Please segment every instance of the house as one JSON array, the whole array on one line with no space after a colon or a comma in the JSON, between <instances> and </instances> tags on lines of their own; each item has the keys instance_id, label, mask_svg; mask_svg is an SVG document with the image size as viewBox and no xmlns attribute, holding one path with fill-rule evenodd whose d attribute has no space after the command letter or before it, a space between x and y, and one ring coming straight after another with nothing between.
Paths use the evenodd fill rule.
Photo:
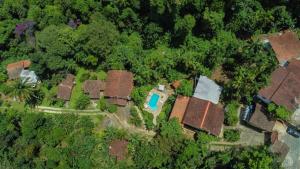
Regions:
<instances>
[{"instance_id":1,"label":"house","mask_svg":"<svg viewBox=\"0 0 300 169\"><path fill-rule=\"evenodd\" d=\"M69 101L72 93L72 91L74 84L75 76L71 74L67 74L66 78L60 83L58 87L57 98L64 99L62 100Z\"/></svg>"},{"instance_id":2,"label":"house","mask_svg":"<svg viewBox=\"0 0 300 169\"><path fill-rule=\"evenodd\" d=\"M170 115L170 119L173 118L177 118L180 123L182 122L186 109L190 99L190 97L178 95L177 97L171 113Z\"/></svg>"},{"instance_id":3,"label":"house","mask_svg":"<svg viewBox=\"0 0 300 169\"><path fill-rule=\"evenodd\" d=\"M213 135L218 136L220 135L223 126L224 116L224 111L222 107L218 103L222 88L213 81L204 76L200 76L199 80L196 87L193 97L177 96L176 100L169 118L176 118L187 128L199 130L203 130Z\"/></svg>"},{"instance_id":4,"label":"house","mask_svg":"<svg viewBox=\"0 0 300 169\"><path fill-rule=\"evenodd\" d=\"M114 140L110 143L109 148L109 152L110 156L115 157L117 161L124 160L126 157L128 153L128 141L124 140Z\"/></svg>"},{"instance_id":5,"label":"house","mask_svg":"<svg viewBox=\"0 0 300 169\"><path fill-rule=\"evenodd\" d=\"M99 99L100 97L100 92L103 92L105 88L105 82L100 80L86 80L83 85L83 89L85 94L88 94L91 99Z\"/></svg>"},{"instance_id":6,"label":"house","mask_svg":"<svg viewBox=\"0 0 300 169\"><path fill-rule=\"evenodd\" d=\"M276 55L277 60L278 60L281 65L285 65L283 64L291 59L300 57L300 41L296 33L289 30L278 33L269 36L268 35L264 41L267 43L269 43Z\"/></svg>"},{"instance_id":7,"label":"house","mask_svg":"<svg viewBox=\"0 0 300 169\"><path fill-rule=\"evenodd\" d=\"M35 73L34 71L27 70L23 69L20 74L20 78L22 81L23 82L27 84L30 84L34 85L38 82L38 78Z\"/></svg>"},{"instance_id":8,"label":"house","mask_svg":"<svg viewBox=\"0 0 300 169\"><path fill-rule=\"evenodd\" d=\"M104 92L104 96L109 99L108 100L110 103L122 106L125 106L130 99L130 95L133 88L133 74L130 72L123 70L111 70L107 72L106 87Z\"/></svg>"},{"instance_id":9,"label":"house","mask_svg":"<svg viewBox=\"0 0 300 169\"><path fill-rule=\"evenodd\" d=\"M261 105L257 103L255 107L255 110L251 116L248 122L251 125L263 131L268 132L272 132L275 125L275 121L270 119L267 115L266 113L267 113L266 109Z\"/></svg>"},{"instance_id":10,"label":"house","mask_svg":"<svg viewBox=\"0 0 300 169\"><path fill-rule=\"evenodd\" d=\"M194 129L203 130L213 135L218 136L220 135L223 126L224 116L224 112L222 108L218 105L214 104L209 101L204 100L193 97L191 97L188 104L182 123L187 126L194 128Z\"/></svg>"},{"instance_id":11,"label":"house","mask_svg":"<svg viewBox=\"0 0 300 169\"><path fill-rule=\"evenodd\" d=\"M25 69L26 69L30 67L31 63L31 61L29 60L20 60L22 61L15 62L7 65L6 69L8 74L9 79L12 80L19 78L20 74L24 68Z\"/></svg>"},{"instance_id":12,"label":"house","mask_svg":"<svg viewBox=\"0 0 300 169\"><path fill-rule=\"evenodd\" d=\"M211 102L215 104L218 104L220 95L222 90L223 89L212 80L208 78L205 76L200 76L194 93L193 97L200 99L206 100Z\"/></svg>"},{"instance_id":13,"label":"house","mask_svg":"<svg viewBox=\"0 0 300 169\"><path fill-rule=\"evenodd\" d=\"M271 79L270 84L266 87L260 90L258 94L259 98L260 98L267 103L272 102L273 102L278 105L285 106L288 110L293 111L297 108L299 104L300 90L300 61L295 59L291 59L293 60L289 61L287 66L285 67L280 67L275 70L271 75Z\"/></svg>"},{"instance_id":14,"label":"house","mask_svg":"<svg viewBox=\"0 0 300 169\"><path fill-rule=\"evenodd\" d=\"M196 98L195 97L177 96L176 100L171 113L170 115L170 119L173 118L177 118L181 124L182 123L186 127L198 130L203 130L213 135L218 136L220 135L223 126L224 116L224 112L221 106L212 103L208 101Z\"/></svg>"}]
</instances>

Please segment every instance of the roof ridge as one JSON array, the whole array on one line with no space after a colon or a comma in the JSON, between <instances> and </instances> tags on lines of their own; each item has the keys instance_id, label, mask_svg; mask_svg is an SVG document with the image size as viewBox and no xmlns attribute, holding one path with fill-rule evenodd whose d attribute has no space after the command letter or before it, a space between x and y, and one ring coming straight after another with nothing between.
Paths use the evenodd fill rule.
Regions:
<instances>
[{"instance_id":1,"label":"roof ridge","mask_svg":"<svg viewBox=\"0 0 300 169\"><path fill-rule=\"evenodd\" d=\"M272 98L277 92L282 85L288 77L290 74L290 73L294 73L292 72L290 72L285 69L288 73L286 75L279 85L273 93L270 98L271 100Z\"/></svg>"},{"instance_id":2,"label":"roof ridge","mask_svg":"<svg viewBox=\"0 0 300 169\"><path fill-rule=\"evenodd\" d=\"M207 115L209 107L210 107L211 102L209 100L208 103L205 109L203 119L200 125L201 128L203 128L203 125Z\"/></svg>"}]
</instances>

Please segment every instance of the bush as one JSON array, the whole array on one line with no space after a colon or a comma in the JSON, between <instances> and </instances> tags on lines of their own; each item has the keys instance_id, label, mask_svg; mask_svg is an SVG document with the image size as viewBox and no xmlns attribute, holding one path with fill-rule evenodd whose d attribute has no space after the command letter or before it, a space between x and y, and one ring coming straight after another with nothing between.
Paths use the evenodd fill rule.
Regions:
<instances>
[{"instance_id":1,"label":"bush","mask_svg":"<svg viewBox=\"0 0 300 169\"><path fill-rule=\"evenodd\" d=\"M154 118L152 114L146 111L142 111L142 114L144 119L145 125L148 130L150 130L154 128L153 119Z\"/></svg>"},{"instance_id":2,"label":"bush","mask_svg":"<svg viewBox=\"0 0 300 169\"><path fill-rule=\"evenodd\" d=\"M133 101L137 106L142 107L143 107L143 103L144 103L149 91L152 89L152 86L144 86L140 87L134 88L131 94L131 97Z\"/></svg>"},{"instance_id":3,"label":"bush","mask_svg":"<svg viewBox=\"0 0 300 169\"><path fill-rule=\"evenodd\" d=\"M175 90L176 94L186 96L192 96L193 92L193 83L187 80L182 80L181 83L180 87Z\"/></svg>"},{"instance_id":4,"label":"bush","mask_svg":"<svg viewBox=\"0 0 300 169\"><path fill-rule=\"evenodd\" d=\"M292 112L291 112L284 107L282 106L278 106L272 103L268 105L268 110L274 118L282 120L287 121L289 120L291 115L292 115Z\"/></svg>"},{"instance_id":5,"label":"bush","mask_svg":"<svg viewBox=\"0 0 300 169\"><path fill-rule=\"evenodd\" d=\"M108 112L113 113L117 112L118 109L116 105L112 104L109 104L107 108Z\"/></svg>"},{"instance_id":6,"label":"bush","mask_svg":"<svg viewBox=\"0 0 300 169\"><path fill-rule=\"evenodd\" d=\"M225 128L224 135L224 139L227 141L231 142L235 142L239 140L240 138L240 132L241 131L232 129L228 129L226 130Z\"/></svg>"},{"instance_id":7,"label":"bush","mask_svg":"<svg viewBox=\"0 0 300 169\"><path fill-rule=\"evenodd\" d=\"M78 109L82 110L86 108L87 108L87 107L90 103L90 99L87 95L83 94L81 94L75 101L75 108Z\"/></svg>"},{"instance_id":8,"label":"bush","mask_svg":"<svg viewBox=\"0 0 300 169\"><path fill-rule=\"evenodd\" d=\"M108 104L106 100L102 97L101 99L100 97L100 99L97 106L98 106L98 108L102 111L106 111L108 106L106 105Z\"/></svg>"},{"instance_id":9,"label":"bush","mask_svg":"<svg viewBox=\"0 0 300 169\"><path fill-rule=\"evenodd\" d=\"M229 103L226 107L225 117L225 121L224 121L226 125L232 126L237 124L238 120L238 113L237 111L239 107L239 104L236 102L233 102Z\"/></svg>"},{"instance_id":10,"label":"bush","mask_svg":"<svg viewBox=\"0 0 300 169\"><path fill-rule=\"evenodd\" d=\"M142 121L139 116L136 108L135 107L131 107L130 112L131 117L130 118L129 122L134 125L138 127L142 126Z\"/></svg>"},{"instance_id":11,"label":"bush","mask_svg":"<svg viewBox=\"0 0 300 169\"><path fill-rule=\"evenodd\" d=\"M89 79L90 77L90 76L89 72L85 72L84 74L83 72L79 78L80 83L81 82L85 82L84 81Z\"/></svg>"}]
</instances>

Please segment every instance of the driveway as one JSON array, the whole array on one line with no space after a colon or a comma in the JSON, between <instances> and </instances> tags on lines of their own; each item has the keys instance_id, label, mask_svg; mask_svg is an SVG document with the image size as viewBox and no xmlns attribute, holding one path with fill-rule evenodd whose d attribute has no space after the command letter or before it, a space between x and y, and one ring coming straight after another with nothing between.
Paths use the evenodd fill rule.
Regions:
<instances>
[{"instance_id":1,"label":"driveway","mask_svg":"<svg viewBox=\"0 0 300 169\"><path fill-rule=\"evenodd\" d=\"M300 169L300 138L296 138L288 134L286 134L281 136L280 140L288 145L290 149L282 165L285 169Z\"/></svg>"}]
</instances>

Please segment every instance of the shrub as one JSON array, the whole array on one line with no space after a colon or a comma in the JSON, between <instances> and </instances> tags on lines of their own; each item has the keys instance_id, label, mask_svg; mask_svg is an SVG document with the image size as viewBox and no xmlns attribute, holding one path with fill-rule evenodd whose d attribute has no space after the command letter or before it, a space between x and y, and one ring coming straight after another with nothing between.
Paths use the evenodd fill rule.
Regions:
<instances>
[{"instance_id":1,"label":"shrub","mask_svg":"<svg viewBox=\"0 0 300 169\"><path fill-rule=\"evenodd\" d=\"M285 106L278 106L272 103L268 105L268 110L274 118L282 120L287 121L289 120L291 115L292 115L292 112L291 112L284 107Z\"/></svg>"},{"instance_id":2,"label":"shrub","mask_svg":"<svg viewBox=\"0 0 300 169\"><path fill-rule=\"evenodd\" d=\"M153 119L154 118L152 114L146 111L142 111L142 114L144 119L145 125L148 130L150 130L154 128Z\"/></svg>"},{"instance_id":3,"label":"shrub","mask_svg":"<svg viewBox=\"0 0 300 169\"><path fill-rule=\"evenodd\" d=\"M129 122L134 125L138 127L140 127L142 125L142 121L139 116L136 108L135 107L131 107L130 112L131 117L130 118Z\"/></svg>"},{"instance_id":4,"label":"shrub","mask_svg":"<svg viewBox=\"0 0 300 169\"><path fill-rule=\"evenodd\" d=\"M107 108L108 112L113 113L117 112L118 109L116 105L112 104L109 104Z\"/></svg>"},{"instance_id":5,"label":"shrub","mask_svg":"<svg viewBox=\"0 0 300 169\"><path fill-rule=\"evenodd\" d=\"M75 101L75 108L78 109L82 110L86 108L90 103L90 99L87 95L83 94L81 94Z\"/></svg>"},{"instance_id":6,"label":"shrub","mask_svg":"<svg viewBox=\"0 0 300 169\"><path fill-rule=\"evenodd\" d=\"M133 89L131 96L133 101L137 106L142 107L143 107L143 103L144 103L149 91L151 90L152 86L141 86L143 87L138 87Z\"/></svg>"},{"instance_id":7,"label":"shrub","mask_svg":"<svg viewBox=\"0 0 300 169\"><path fill-rule=\"evenodd\" d=\"M240 132L241 131L232 129L228 129L226 130L225 128L224 135L224 139L227 141L231 142L235 142L239 140L240 138Z\"/></svg>"},{"instance_id":8,"label":"shrub","mask_svg":"<svg viewBox=\"0 0 300 169\"><path fill-rule=\"evenodd\" d=\"M108 110L107 109L107 102L103 97L101 98L100 99L97 106L98 106L98 108L102 111Z\"/></svg>"},{"instance_id":9,"label":"shrub","mask_svg":"<svg viewBox=\"0 0 300 169\"><path fill-rule=\"evenodd\" d=\"M176 94L186 96L192 96L193 92L193 83L187 80L182 80L181 83L180 87L175 90Z\"/></svg>"},{"instance_id":10,"label":"shrub","mask_svg":"<svg viewBox=\"0 0 300 169\"><path fill-rule=\"evenodd\" d=\"M84 81L89 79L90 77L90 76L89 72L85 72L84 74L83 72L79 78L80 83L81 82L85 82Z\"/></svg>"},{"instance_id":11,"label":"shrub","mask_svg":"<svg viewBox=\"0 0 300 169\"><path fill-rule=\"evenodd\" d=\"M237 112L239 105L237 102L233 102L229 103L226 107L225 117L225 121L224 121L226 125L232 126L237 124L238 120L238 112Z\"/></svg>"}]
</instances>

